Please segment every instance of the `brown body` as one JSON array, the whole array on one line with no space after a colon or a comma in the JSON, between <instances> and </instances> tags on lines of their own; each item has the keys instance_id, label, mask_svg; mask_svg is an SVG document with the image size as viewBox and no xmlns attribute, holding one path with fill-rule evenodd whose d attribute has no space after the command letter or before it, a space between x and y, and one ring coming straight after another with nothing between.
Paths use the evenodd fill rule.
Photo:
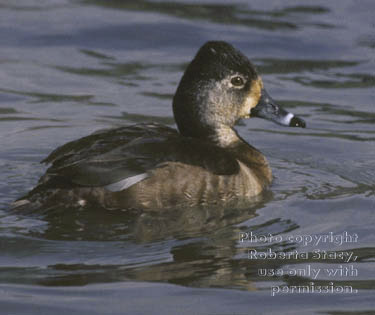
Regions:
<instances>
[{"instance_id":1,"label":"brown body","mask_svg":"<svg viewBox=\"0 0 375 315\"><path fill-rule=\"evenodd\" d=\"M205 168L179 162L168 162L162 167L157 168L150 172L150 177L134 185L123 192L114 193L112 200L118 201L118 205L127 203L131 206L136 204L139 208L146 209L156 209L180 206L199 206L236 204L251 200L255 196L261 193L266 186L271 183L271 170L263 155L258 151L246 144L242 143L238 143L238 150L245 149L242 154L234 157L238 165L238 170L231 174L216 174Z\"/></svg>"},{"instance_id":2,"label":"brown body","mask_svg":"<svg viewBox=\"0 0 375 315\"><path fill-rule=\"evenodd\" d=\"M17 201L19 205L25 205L29 202L48 208L67 205L79 207L91 204L96 204L109 209L124 209L128 208L154 210L166 209L178 206L236 205L250 200L261 192L271 181L271 171L265 158L260 152L239 138L230 147L222 148L207 142L180 136L174 129L156 124L141 124L100 132L65 145L53 152L45 161L53 164L42 178L38 186L28 194L25 199ZM133 172L126 174L131 177L138 173L147 174L146 178L139 181L127 188L117 191L109 191L107 184L123 177L123 171L127 172L129 164L122 163L132 159ZM101 153L90 159L91 149L100 147Z\"/></svg>"},{"instance_id":3,"label":"brown body","mask_svg":"<svg viewBox=\"0 0 375 315\"><path fill-rule=\"evenodd\" d=\"M157 210L183 206L183 207L219 205L219 206L245 204L263 191L271 182L271 171L265 158L260 152L245 142L234 129L235 124L240 118L262 117L283 125L297 127L305 127L304 121L279 107L264 89L262 81L248 58L225 42L207 42L199 51L187 68L180 82L173 100L173 110L178 130L156 124L142 124L103 131L66 144L54 151L44 162L52 164L37 186L26 196L15 203L15 207L48 208L59 206L82 207L91 204L100 205L108 209L138 209Z\"/></svg>"}]
</instances>

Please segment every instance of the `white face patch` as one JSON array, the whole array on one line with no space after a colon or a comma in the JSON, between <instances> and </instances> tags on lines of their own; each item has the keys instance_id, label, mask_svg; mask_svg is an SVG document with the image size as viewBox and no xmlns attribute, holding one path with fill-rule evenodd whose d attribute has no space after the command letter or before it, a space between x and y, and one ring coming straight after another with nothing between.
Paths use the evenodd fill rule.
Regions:
<instances>
[{"instance_id":1,"label":"white face patch","mask_svg":"<svg viewBox=\"0 0 375 315\"><path fill-rule=\"evenodd\" d=\"M246 98L244 105L241 109L241 113L240 114L241 118L249 118L250 116L251 109L257 105L258 100L256 100L254 96L251 95Z\"/></svg>"},{"instance_id":2,"label":"white face patch","mask_svg":"<svg viewBox=\"0 0 375 315\"><path fill-rule=\"evenodd\" d=\"M281 121L283 125L284 124L289 126L291 120L294 116L294 114L290 113L289 113L284 117L283 117Z\"/></svg>"},{"instance_id":3,"label":"white face patch","mask_svg":"<svg viewBox=\"0 0 375 315\"><path fill-rule=\"evenodd\" d=\"M114 183L104 186L104 188L110 191L115 192L121 191L126 189L135 184L148 177L148 174L146 173L142 173L137 175L126 178L118 182Z\"/></svg>"}]
</instances>

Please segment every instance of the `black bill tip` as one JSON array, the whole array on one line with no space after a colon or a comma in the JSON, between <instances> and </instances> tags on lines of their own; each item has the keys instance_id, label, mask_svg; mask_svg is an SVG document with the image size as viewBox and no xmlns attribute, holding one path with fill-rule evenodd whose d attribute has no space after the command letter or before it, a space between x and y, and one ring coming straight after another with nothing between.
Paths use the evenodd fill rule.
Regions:
<instances>
[{"instance_id":1,"label":"black bill tip","mask_svg":"<svg viewBox=\"0 0 375 315\"><path fill-rule=\"evenodd\" d=\"M306 126L306 124L304 120L298 117L294 116L290 121L289 126L292 127L298 127L305 128Z\"/></svg>"}]
</instances>

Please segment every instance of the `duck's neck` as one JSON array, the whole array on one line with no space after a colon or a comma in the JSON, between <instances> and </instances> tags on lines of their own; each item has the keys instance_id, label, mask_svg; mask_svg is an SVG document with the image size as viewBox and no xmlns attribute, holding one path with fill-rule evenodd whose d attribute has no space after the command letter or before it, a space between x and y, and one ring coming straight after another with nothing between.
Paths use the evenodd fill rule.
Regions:
<instances>
[{"instance_id":1,"label":"duck's neck","mask_svg":"<svg viewBox=\"0 0 375 315\"><path fill-rule=\"evenodd\" d=\"M213 141L217 146L224 148L228 148L230 152L234 153L235 158L242 162L257 176L264 187L268 186L271 182L272 178L272 173L267 161L263 154L255 148L249 144L240 137L235 130L228 126L224 126L221 128L215 128L215 132L209 135L209 140L212 144Z\"/></svg>"},{"instance_id":2,"label":"duck's neck","mask_svg":"<svg viewBox=\"0 0 375 315\"><path fill-rule=\"evenodd\" d=\"M187 123L186 117L182 117L178 115L175 115L178 129L181 135L188 137L197 138L201 140L209 142L223 148L230 147L234 144L240 141L243 141L238 135L236 131L231 127L227 125L221 124L211 125L200 123ZM189 120L194 122L194 119L189 119Z\"/></svg>"},{"instance_id":3,"label":"duck's neck","mask_svg":"<svg viewBox=\"0 0 375 315\"><path fill-rule=\"evenodd\" d=\"M208 138L211 142L215 143L218 146L224 148L230 147L237 144L238 142L243 141L234 129L228 126L224 125L214 129L208 136Z\"/></svg>"}]
</instances>

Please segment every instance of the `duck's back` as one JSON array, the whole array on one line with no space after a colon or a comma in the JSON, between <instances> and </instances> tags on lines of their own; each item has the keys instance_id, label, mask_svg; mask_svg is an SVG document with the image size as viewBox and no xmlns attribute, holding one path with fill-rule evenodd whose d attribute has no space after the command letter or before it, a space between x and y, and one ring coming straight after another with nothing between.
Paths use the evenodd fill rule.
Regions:
<instances>
[{"instance_id":1,"label":"duck's back","mask_svg":"<svg viewBox=\"0 0 375 315\"><path fill-rule=\"evenodd\" d=\"M158 124L141 124L114 129L101 131L75 141L70 142L53 151L43 162L52 164L40 181L38 186L25 197L29 200L41 204L80 206L93 202L98 203L107 208L143 208L154 209L165 208L181 205L219 204L240 198L248 198L259 193L268 182L269 174L265 174L269 169L264 157L256 150L245 143L239 143L239 147L229 149L216 146L206 141L188 137L183 137L174 129Z\"/></svg>"}]
</instances>

